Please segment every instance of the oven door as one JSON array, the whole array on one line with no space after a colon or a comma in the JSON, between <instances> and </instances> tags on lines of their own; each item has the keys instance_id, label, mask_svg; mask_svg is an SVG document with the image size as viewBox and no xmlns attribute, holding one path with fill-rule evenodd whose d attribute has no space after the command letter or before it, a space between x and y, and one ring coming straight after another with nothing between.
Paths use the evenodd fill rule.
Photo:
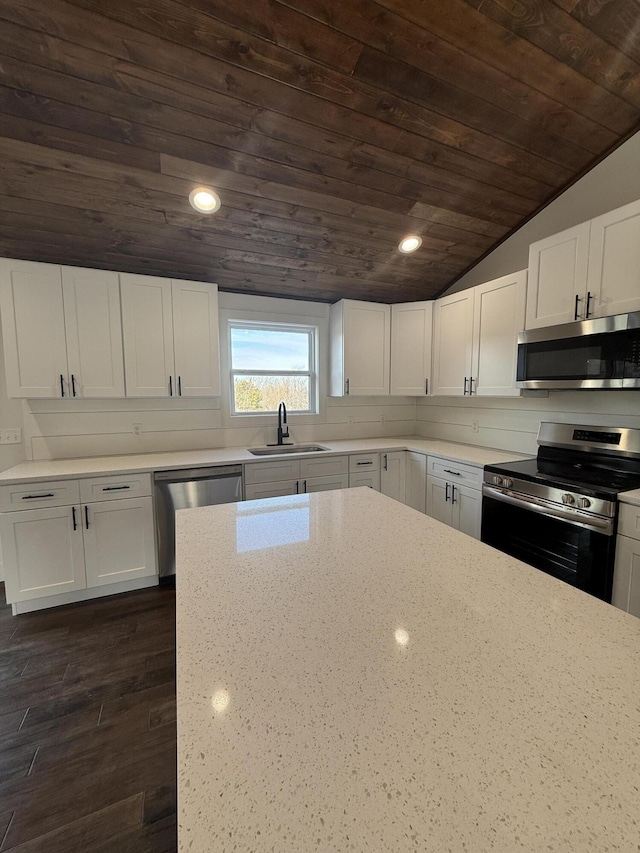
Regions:
<instances>
[{"instance_id":1,"label":"oven door","mask_svg":"<svg viewBox=\"0 0 640 853\"><path fill-rule=\"evenodd\" d=\"M542 506L526 496L518 497L484 486L483 491L481 540L486 543L518 559L605 601L611 602L615 544L614 519L595 520L600 529L590 529L565 518L568 513L565 507L557 505Z\"/></svg>"}]
</instances>

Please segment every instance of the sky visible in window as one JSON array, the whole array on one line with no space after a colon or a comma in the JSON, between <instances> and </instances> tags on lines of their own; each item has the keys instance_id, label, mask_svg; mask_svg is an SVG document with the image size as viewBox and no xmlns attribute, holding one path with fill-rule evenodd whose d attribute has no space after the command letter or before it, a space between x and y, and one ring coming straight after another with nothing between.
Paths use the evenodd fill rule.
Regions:
<instances>
[{"instance_id":1,"label":"sky visible in window","mask_svg":"<svg viewBox=\"0 0 640 853\"><path fill-rule=\"evenodd\" d=\"M300 332L280 331L269 329L245 329L231 327L232 369L239 370L288 371L309 369L309 337L307 333Z\"/></svg>"}]
</instances>

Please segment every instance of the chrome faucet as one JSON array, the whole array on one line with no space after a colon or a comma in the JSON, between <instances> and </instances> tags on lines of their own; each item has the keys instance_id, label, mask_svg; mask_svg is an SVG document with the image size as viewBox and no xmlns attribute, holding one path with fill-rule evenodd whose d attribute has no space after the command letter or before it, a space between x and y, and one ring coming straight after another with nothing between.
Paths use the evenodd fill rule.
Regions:
<instances>
[{"instance_id":1,"label":"chrome faucet","mask_svg":"<svg viewBox=\"0 0 640 853\"><path fill-rule=\"evenodd\" d=\"M277 441L275 445L266 445L269 446L278 446L287 444L291 444L291 442L285 442L283 439L290 437L287 423L287 415L285 402L279 402L278 414Z\"/></svg>"}]
</instances>

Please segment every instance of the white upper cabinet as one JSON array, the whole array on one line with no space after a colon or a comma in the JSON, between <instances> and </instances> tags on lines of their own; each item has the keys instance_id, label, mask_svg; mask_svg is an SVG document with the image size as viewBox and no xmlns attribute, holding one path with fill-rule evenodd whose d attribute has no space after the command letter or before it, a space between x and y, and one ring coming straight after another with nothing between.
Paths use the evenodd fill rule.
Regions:
<instances>
[{"instance_id":1,"label":"white upper cabinet","mask_svg":"<svg viewBox=\"0 0 640 853\"><path fill-rule=\"evenodd\" d=\"M331 306L330 313L331 359L330 396L389 395L390 359L390 328L391 306L375 303L351 300L343 300Z\"/></svg>"},{"instance_id":2,"label":"white upper cabinet","mask_svg":"<svg viewBox=\"0 0 640 853\"><path fill-rule=\"evenodd\" d=\"M432 393L436 395L461 395L516 396L521 393L516 384L517 336L524 324L527 271L523 270L449 296L436 301L434 320L434 373Z\"/></svg>"},{"instance_id":3,"label":"white upper cabinet","mask_svg":"<svg viewBox=\"0 0 640 853\"><path fill-rule=\"evenodd\" d=\"M517 335L524 327L527 277L527 271L523 270L474 287L474 313L471 375L472 379L471 392L480 396L519 396L520 392L515 383L517 360Z\"/></svg>"},{"instance_id":4,"label":"white upper cabinet","mask_svg":"<svg viewBox=\"0 0 640 853\"><path fill-rule=\"evenodd\" d=\"M434 334L432 395L461 395L468 394L470 385L474 311L473 289L468 289L436 300L434 312Z\"/></svg>"},{"instance_id":5,"label":"white upper cabinet","mask_svg":"<svg viewBox=\"0 0 640 853\"><path fill-rule=\"evenodd\" d=\"M594 317L608 316L640 310L640 200L591 220L591 227L588 268L587 291L591 296L590 315Z\"/></svg>"},{"instance_id":6,"label":"white upper cabinet","mask_svg":"<svg viewBox=\"0 0 640 853\"><path fill-rule=\"evenodd\" d=\"M12 260L2 260L0 267L0 299L8 393L10 397L122 397L124 392L118 273Z\"/></svg>"},{"instance_id":7,"label":"white upper cabinet","mask_svg":"<svg viewBox=\"0 0 640 853\"><path fill-rule=\"evenodd\" d=\"M640 201L636 201L577 226L532 244L529 253L529 284L527 301L526 328L531 329L640 310Z\"/></svg>"},{"instance_id":8,"label":"white upper cabinet","mask_svg":"<svg viewBox=\"0 0 640 853\"><path fill-rule=\"evenodd\" d=\"M122 313L127 396L143 397L190 396L211 396L220 394L219 373L217 285L174 280L133 274L121 274Z\"/></svg>"},{"instance_id":9,"label":"white upper cabinet","mask_svg":"<svg viewBox=\"0 0 640 853\"><path fill-rule=\"evenodd\" d=\"M529 251L529 281L526 314L526 329L532 329L585 319L590 222L587 222L531 244Z\"/></svg>"},{"instance_id":10,"label":"white upper cabinet","mask_svg":"<svg viewBox=\"0 0 640 853\"><path fill-rule=\"evenodd\" d=\"M431 372L432 329L433 301L396 304L391 306L391 372L390 391L391 395L420 396L428 395Z\"/></svg>"}]
</instances>

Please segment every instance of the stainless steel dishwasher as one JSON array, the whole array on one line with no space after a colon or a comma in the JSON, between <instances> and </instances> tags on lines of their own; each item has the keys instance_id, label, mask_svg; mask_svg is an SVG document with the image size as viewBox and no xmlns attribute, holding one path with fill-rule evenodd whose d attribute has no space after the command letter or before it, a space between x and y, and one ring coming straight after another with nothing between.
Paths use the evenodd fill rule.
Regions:
<instances>
[{"instance_id":1,"label":"stainless steel dishwasher","mask_svg":"<svg viewBox=\"0 0 640 853\"><path fill-rule=\"evenodd\" d=\"M242 472L242 465L228 465L226 466L204 467L156 472L154 477L156 525L158 548L158 563L160 582L171 583L175 578L175 514L177 510L239 501L243 499Z\"/></svg>"}]
</instances>

